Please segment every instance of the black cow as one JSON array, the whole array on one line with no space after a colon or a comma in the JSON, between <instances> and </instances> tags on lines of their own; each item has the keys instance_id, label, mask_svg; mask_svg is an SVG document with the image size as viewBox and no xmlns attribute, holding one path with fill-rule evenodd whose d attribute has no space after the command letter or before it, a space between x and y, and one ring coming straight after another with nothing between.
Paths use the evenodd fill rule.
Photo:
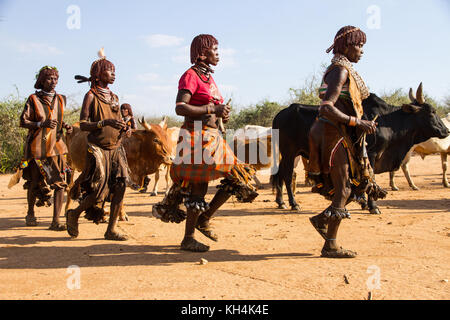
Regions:
<instances>
[{"instance_id":1,"label":"black cow","mask_svg":"<svg viewBox=\"0 0 450 320\"><path fill-rule=\"evenodd\" d=\"M411 147L432 137L445 138L449 134L448 130L436 113L433 107L426 103L415 102L401 107L389 105L373 93L363 101L364 119L371 120L378 114L376 135L367 135L369 161L376 174L398 170L404 157ZM276 202L280 208L285 207L282 197L282 183L285 182L289 199L289 204L293 210L298 210L298 205L295 200L291 187L294 158L299 155L309 159L309 150L308 139L309 131L315 119L318 115L318 106L310 106L298 104L293 104L278 113L274 118L272 127L279 130L279 150L281 154L281 160L279 164L277 173L271 177L272 185L276 190ZM368 198L368 205L371 213L380 213L375 201Z\"/></svg>"}]
</instances>

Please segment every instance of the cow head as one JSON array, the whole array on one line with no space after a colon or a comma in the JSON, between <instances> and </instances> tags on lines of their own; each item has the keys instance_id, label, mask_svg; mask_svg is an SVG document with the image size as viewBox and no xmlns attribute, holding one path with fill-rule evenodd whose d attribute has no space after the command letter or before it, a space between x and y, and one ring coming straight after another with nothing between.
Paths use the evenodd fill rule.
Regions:
<instances>
[{"instance_id":1,"label":"cow head","mask_svg":"<svg viewBox=\"0 0 450 320\"><path fill-rule=\"evenodd\" d=\"M438 116L434 107L429 104L425 102L422 83L421 82L414 97L412 88L410 88L409 95L411 102L410 104L405 104L402 106L402 110L407 113L413 114L417 114L416 118L418 122L417 124L421 131L421 134L428 139L432 137L443 138L447 137L450 134L446 126Z\"/></svg>"},{"instance_id":2,"label":"cow head","mask_svg":"<svg viewBox=\"0 0 450 320\"><path fill-rule=\"evenodd\" d=\"M171 143L169 138L167 134L167 119L166 117L157 125L151 125L146 122L144 118L138 122L144 127L146 132L150 137L149 145L148 146L149 150L152 154L152 157L160 158L163 163L167 165L172 165Z\"/></svg>"}]
</instances>

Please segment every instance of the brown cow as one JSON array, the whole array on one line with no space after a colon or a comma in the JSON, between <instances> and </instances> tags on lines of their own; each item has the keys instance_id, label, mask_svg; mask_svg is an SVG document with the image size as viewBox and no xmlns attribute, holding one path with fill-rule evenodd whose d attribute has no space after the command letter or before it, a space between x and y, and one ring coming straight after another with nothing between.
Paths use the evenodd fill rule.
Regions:
<instances>
[{"instance_id":1,"label":"brown cow","mask_svg":"<svg viewBox=\"0 0 450 320\"><path fill-rule=\"evenodd\" d=\"M155 173L155 182L153 190L150 194L150 196L157 196L158 192L158 185L160 177L160 173L165 172L166 188L166 195L170 187L170 171L171 165L161 164L157 171ZM172 127L167 129L167 134L169 138L168 150L169 150L173 159L175 158L176 148L179 136L180 128L178 127Z\"/></svg>"},{"instance_id":2,"label":"brown cow","mask_svg":"<svg viewBox=\"0 0 450 320\"><path fill-rule=\"evenodd\" d=\"M169 143L169 139L167 135L167 129L166 118L160 124L154 125L147 124L143 118L141 124L146 130L138 130L134 131L131 137L125 137L122 142L125 150L130 171L130 177L133 184L142 185L145 176L156 172L162 163L169 165L172 163L171 154L168 147ZM84 170L87 148L87 136L89 132L80 130L78 122L76 123L72 133L66 135L66 143L69 151L67 159L70 166L74 172ZM122 209L118 220L128 220L126 213ZM70 184L67 190L69 196L70 189L73 185L73 174L70 179ZM70 205L71 200L68 195L65 209L68 210Z\"/></svg>"}]
</instances>

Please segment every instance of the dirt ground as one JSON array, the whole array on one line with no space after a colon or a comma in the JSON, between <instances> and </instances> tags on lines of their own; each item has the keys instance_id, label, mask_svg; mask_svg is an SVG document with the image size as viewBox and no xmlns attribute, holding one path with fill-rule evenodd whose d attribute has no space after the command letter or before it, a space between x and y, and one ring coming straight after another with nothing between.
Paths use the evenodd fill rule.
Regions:
<instances>
[{"instance_id":1,"label":"dirt ground","mask_svg":"<svg viewBox=\"0 0 450 320\"><path fill-rule=\"evenodd\" d=\"M353 218L343 221L339 237L342 246L357 251L359 255L354 259L328 259L319 257L323 241L307 220L330 204L303 185L303 169L299 166L297 199L302 207L302 213L276 209L267 174L261 176L266 185L254 203L244 204L231 201L223 206L214 220L214 226L221 239L216 244L198 233L196 238L212 247L208 253L192 253L179 250L185 224L165 224L151 216L151 205L162 199L162 195L150 197L128 189L125 198L126 210L131 220L127 222L120 222L120 229L131 237L127 242L114 242L103 240L106 224L97 225L80 218L80 237L72 241L67 233L47 230L51 221L51 208L36 208L39 226L26 228L24 218L26 214L26 192L22 189L23 182L9 190L7 185L11 175L0 175L0 299L277 299L366 299L370 290L374 299L449 299L450 259L450 190L442 187L440 156L431 156L424 160L414 156L409 166L414 180L421 191L411 191L402 173L398 172L396 181L401 191L389 191L388 198L379 202L382 215L369 215L353 203L348 206ZM388 188L388 174L383 174L376 177L381 186ZM216 183L212 183L207 200L212 198ZM203 265L199 263L202 257L209 262Z\"/></svg>"}]
</instances>

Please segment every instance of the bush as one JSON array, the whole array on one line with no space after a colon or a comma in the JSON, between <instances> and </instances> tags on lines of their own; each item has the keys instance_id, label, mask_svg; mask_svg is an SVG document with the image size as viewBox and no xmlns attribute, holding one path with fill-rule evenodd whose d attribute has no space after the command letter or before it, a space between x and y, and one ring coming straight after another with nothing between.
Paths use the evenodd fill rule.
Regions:
<instances>
[{"instance_id":1,"label":"bush","mask_svg":"<svg viewBox=\"0 0 450 320\"><path fill-rule=\"evenodd\" d=\"M310 78L305 81L303 87L297 89L291 88L289 89L289 93L291 97L290 103L297 103L307 105L319 105L321 101L319 97L319 90L321 83L320 79L317 74L313 74Z\"/></svg>"},{"instance_id":2,"label":"bush","mask_svg":"<svg viewBox=\"0 0 450 320\"><path fill-rule=\"evenodd\" d=\"M22 159L23 153L23 148L26 138L27 130L19 127L19 120L26 101L22 99L11 95L0 102L0 172L3 173L12 172Z\"/></svg>"},{"instance_id":3,"label":"bush","mask_svg":"<svg viewBox=\"0 0 450 320\"><path fill-rule=\"evenodd\" d=\"M244 127L246 125L257 125L267 127L271 127L273 119L277 113L281 111L285 106L280 105L276 102L271 102L266 100L260 103L255 106L251 106L243 109L236 113L233 108L230 119L226 126L227 128L232 129L236 129Z\"/></svg>"},{"instance_id":4,"label":"bush","mask_svg":"<svg viewBox=\"0 0 450 320\"><path fill-rule=\"evenodd\" d=\"M412 103L409 97L409 93L404 92L402 89L396 89L392 91L383 93L380 97L382 99L387 103L391 105L398 106L405 104ZM446 116L450 111L450 97L446 98L446 101L442 104L438 102L434 99L425 93L424 95L425 101L436 109L438 116L442 118Z\"/></svg>"},{"instance_id":5,"label":"bush","mask_svg":"<svg viewBox=\"0 0 450 320\"><path fill-rule=\"evenodd\" d=\"M167 124L168 128L173 127L181 127L184 121L181 117L169 116L167 116ZM144 120L150 124L158 124L162 121L164 117L152 116L153 117L148 117ZM138 120L142 119L142 116L134 116L137 123L136 123L140 128L140 123L139 125Z\"/></svg>"}]
</instances>

